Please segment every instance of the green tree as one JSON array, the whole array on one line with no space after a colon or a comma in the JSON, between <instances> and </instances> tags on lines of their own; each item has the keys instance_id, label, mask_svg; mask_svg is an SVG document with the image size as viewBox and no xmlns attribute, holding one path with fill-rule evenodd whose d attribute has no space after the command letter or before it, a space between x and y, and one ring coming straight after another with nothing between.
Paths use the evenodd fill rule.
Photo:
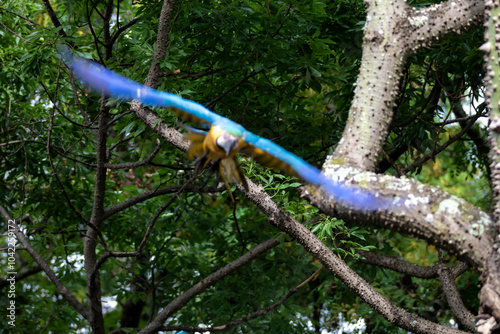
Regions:
<instances>
[{"instance_id":1,"label":"green tree","mask_svg":"<svg viewBox=\"0 0 500 334\"><path fill-rule=\"evenodd\" d=\"M495 29L495 4L488 6L479 1L449 1L436 4L420 1L204 1L28 1L5 0L0 7L0 134L0 209L7 256L0 261L5 277L2 281L0 330L16 333L41 332L64 333L135 333L223 331L233 333L313 333L338 331L344 323L364 320L363 333L460 333L478 328L483 333L494 333L488 324L500 323L500 277L494 248L498 238L497 182L496 116L492 118L493 150L488 142L485 116L498 114L495 72L495 38L485 45L483 19ZM184 154L189 144L182 136L183 126L173 113L90 93L61 61L55 47L62 42L78 53L138 82L191 99L273 141L322 169L327 176L391 199L391 206L371 212L349 208L318 189L240 157L249 180L249 191L233 185L234 202L217 176L207 172L193 178L193 165ZM7 307L15 302L15 319Z\"/></svg>"}]
</instances>

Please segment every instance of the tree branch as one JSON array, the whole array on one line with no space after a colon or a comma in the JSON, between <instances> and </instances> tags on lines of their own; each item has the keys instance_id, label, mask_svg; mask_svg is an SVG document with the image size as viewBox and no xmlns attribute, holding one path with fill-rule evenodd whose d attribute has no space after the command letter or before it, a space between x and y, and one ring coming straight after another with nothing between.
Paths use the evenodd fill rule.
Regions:
<instances>
[{"instance_id":1,"label":"tree branch","mask_svg":"<svg viewBox=\"0 0 500 334\"><path fill-rule=\"evenodd\" d=\"M446 265L440 261L437 266L442 288L447 300L451 310L458 322L462 324L466 328L470 331L475 332L474 314L473 316L464 305L460 295L455 284L456 276L452 275L452 273L450 269L446 267Z\"/></svg>"},{"instance_id":2,"label":"tree branch","mask_svg":"<svg viewBox=\"0 0 500 334\"><path fill-rule=\"evenodd\" d=\"M280 243L280 237L274 239L270 239L258 245L236 260L230 263L206 277L192 287L167 305L162 310L151 323L149 323L146 327L139 331L139 334L145 334L156 333L163 325L166 320L185 305L189 301L193 299L197 295L201 293L221 280L226 276L234 272L238 269L268 250L276 246Z\"/></svg>"},{"instance_id":3,"label":"tree branch","mask_svg":"<svg viewBox=\"0 0 500 334\"><path fill-rule=\"evenodd\" d=\"M322 191L316 187L310 186L303 192L303 196L322 211L327 214L350 222L390 229L411 235L425 240L439 248L450 250L478 268L482 268L485 259L492 250L493 242L491 235L493 224L491 217L483 211L462 199L451 195L437 188L425 185L415 180L365 172L361 173L355 169L338 166L328 166L324 174L336 181L344 183L350 186L357 187L386 199L388 203L386 207L374 212L356 212L340 203L333 205L329 194Z\"/></svg>"},{"instance_id":4,"label":"tree branch","mask_svg":"<svg viewBox=\"0 0 500 334\"><path fill-rule=\"evenodd\" d=\"M433 149L432 151L424 155L402 170L405 174L413 170L417 167L422 165L426 161L431 159L451 145L451 144L460 139L463 135L469 131L472 126L477 120L481 116L480 114L476 114L460 132L449 138L450 139L438 147Z\"/></svg>"},{"instance_id":5,"label":"tree branch","mask_svg":"<svg viewBox=\"0 0 500 334\"><path fill-rule=\"evenodd\" d=\"M157 36L156 45L154 52L151 66L148 74L144 84L147 86L154 88L158 86L158 78L161 74L160 63L164 58L166 54L166 50L167 44L169 37L169 28L173 7L175 3L175 0L164 0L160 14Z\"/></svg>"},{"instance_id":6,"label":"tree branch","mask_svg":"<svg viewBox=\"0 0 500 334\"><path fill-rule=\"evenodd\" d=\"M34 266L25 271L21 273L18 273L15 277L15 281L17 282L32 275L36 274L43 270L43 268L39 266ZM0 280L0 288L2 288L9 285L10 283L10 281L4 280Z\"/></svg>"},{"instance_id":7,"label":"tree branch","mask_svg":"<svg viewBox=\"0 0 500 334\"><path fill-rule=\"evenodd\" d=\"M324 164L344 164L364 170L374 171L383 145L386 139L393 115L393 110L399 89L399 84L406 58L423 46L427 46L438 41L444 34L466 28L470 23L481 23L485 3L481 1L449 1L418 10L413 9L402 0L385 0L381 1L367 0L368 8L363 45L363 54L354 96L348 120L342 138L333 155Z\"/></svg>"},{"instance_id":8,"label":"tree branch","mask_svg":"<svg viewBox=\"0 0 500 334\"><path fill-rule=\"evenodd\" d=\"M17 239L23 246L33 259L40 267L43 270L59 292L72 307L87 320L90 320L90 315L87 309L81 304L78 301L64 285L47 263L38 253L33 247L28 240L15 221L14 223L15 232ZM3 206L0 205L0 214L8 221L13 221L8 213Z\"/></svg>"},{"instance_id":9,"label":"tree branch","mask_svg":"<svg viewBox=\"0 0 500 334\"><path fill-rule=\"evenodd\" d=\"M489 329L500 328L500 256L499 252L500 246L500 147L500 95L498 91L498 84L500 77L500 45L498 19L500 12L500 5L499 1L488 1L485 12L486 20L486 27L485 36L486 42L480 49L485 52L485 60L487 73L486 78L486 102L490 110L490 119L491 123L489 129L491 173L493 200L496 236L494 247L492 252L488 254L488 258L485 262L485 269L481 277L484 283L480 295L480 314L483 319L478 319L478 328L481 324L481 333L488 333Z\"/></svg>"},{"instance_id":10,"label":"tree branch","mask_svg":"<svg viewBox=\"0 0 500 334\"><path fill-rule=\"evenodd\" d=\"M424 279L431 279L439 277L438 268L439 270L438 264L431 266L420 266L397 258L362 250L355 251L360 255L364 257L364 259L360 259L360 262L367 263L385 268L407 275ZM450 269L455 277L465 272L469 267L462 261L460 264Z\"/></svg>"},{"instance_id":11,"label":"tree branch","mask_svg":"<svg viewBox=\"0 0 500 334\"><path fill-rule=\"evenodd\" d=\"M130 168L134 168L142 166L149 164L154 157L159 153L161 146L159 140L157 140L157 145L152 153L145 159L141 161L124 163L113 164L109 163L105 163L104 166L107 168L113 169Z\"/></svg>"},{"instance_id":12,"label":"tree branch","mask_svg":"<svg viewBox=\"0 0 500 334\"><path fill-rule=\"evenodd\" d=\"M124 25L118 28L112 36L111 35L110 42L111 46L113 46L116 41L121 34L129 28L135 24L140 21L141 18L134 18L134 19L130 21Z\"/></svg>"},{"instance_id":13,"label":"tree branch","mask_svg":"<svg viewBox=\"0 0 500 334\"><path fill-rule=\"evenodd\" d=\"M104 323L101 300L101 289L100 278L98 274L94 272L97 260L96 248L97 244L98 232L104 220L104 206L106 183L106 176L107 168L104 166L106 162L106 148L108 116L109 111L106 105L106 99L102 99L98 127L98 133L96 149L97 165L95 177L95 188L93 198L93 204L90 222L95 228L88 227L84 241L84 263L87 280L87 295L89 300L90 316L89 320L94 333L99 334L104 334Z\"/></svg>"},{"instance_id":14,"label":"tree branch","mask_svg":"<svg viewBox=\"0 0 500 334\"><path fill-rule=\"evenodd\" d=\"M67 36L65 32L62 28L62 26L49 1L50 0L43 0L44 5L49 16L54 26L58 29L58 33L62 38L66 38Z\"/></svg>"},{"instance_id":15,"label":"tree branch","mask_svg":"<svg viewBox=\"0 0 500 334\"><path fill-rule=\"evenodd\" d=\"M413 332L429 334L442 333L463 333L460 331L445 327L431 322L408 312L400 308L395 306L381 295L363 279L334 254L332 250L310 231L306 227L295 220L277 206L260 187L249 184L249 197L269 218L270 224L277 227L284 232L292 237L327 268L344 284L373 309L394 325Z\"/></svg>"},{"instance_id":16,"label":"tree branch","mask_svg":"<svg viewBox=\"0 0 500 334\"><path fill-rule=\"evenodd\" d=\"M256 318L264 315L275 309L282 304L304 286L317 276L324 267L321 267L317 270L309 277L303 282L296 287L292 289L283 297L277 302L263 309L258 311L236 320L230 322L224 325L204 328L200 327L190 326L163 326L160 330L167 331L176 331L181 330L193 332L212 332L225 331L231 328Z\"/></svg>"},{"instance_id":17,"label":"tree branch","mask_svg":"<svg viewBox=\"0 0 500 334\"><path fill-rule=\"evenodd\" d=\"M115 205L105 209L104 218L106 219L113 215L130 207L134 205L155 197L167 194L178 193L180 189L187 192L202 193L215 193L224 191L226 189L225 186L219 187L210 187L191 185L185 185L183 186L174 186L164 187L149 191L143 193L134 197L129 198L123 202L119 203Z\"/></svg>"}]
</instances>

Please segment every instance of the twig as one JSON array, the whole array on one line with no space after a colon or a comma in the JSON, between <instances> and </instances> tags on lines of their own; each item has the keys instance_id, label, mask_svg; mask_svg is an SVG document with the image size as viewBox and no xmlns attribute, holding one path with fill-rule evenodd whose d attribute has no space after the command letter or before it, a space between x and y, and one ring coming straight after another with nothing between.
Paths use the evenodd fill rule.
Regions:
<instances>
[{"instance_id":1,"label":"twig","mask_svg":"<svg viewBox=\"0 0 500 334\"><path fill-rule=\"evenodd\" d=\"M404 169L403 171L405 174L411 171L415 168L421 165L426 161L432 158L441 152L453 143L462 137L472 126L475 122L480 116L479 114L474 116L466 126L458 133L452 137L444 144L418 159L413 163Z\"/></svg>"}]
</instances>

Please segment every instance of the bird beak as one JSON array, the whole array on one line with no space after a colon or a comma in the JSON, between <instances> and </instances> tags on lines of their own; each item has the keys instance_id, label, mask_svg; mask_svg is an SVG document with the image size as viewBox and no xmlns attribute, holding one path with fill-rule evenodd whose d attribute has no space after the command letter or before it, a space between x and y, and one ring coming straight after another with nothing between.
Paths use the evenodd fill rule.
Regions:
<instances>
[{"instance_id":1,"label":"bird beak","mask_svg":"<svg viewBox=\"0 0 500 334\"><path fill-rule=\"evenodd\" d=\"M216 145L225 152L228 157L232 155L231 154L238 146L239 142L239 138L229 134L230 133L224 132L223 134L216 139Z\"/></svg>"}]
</instances>

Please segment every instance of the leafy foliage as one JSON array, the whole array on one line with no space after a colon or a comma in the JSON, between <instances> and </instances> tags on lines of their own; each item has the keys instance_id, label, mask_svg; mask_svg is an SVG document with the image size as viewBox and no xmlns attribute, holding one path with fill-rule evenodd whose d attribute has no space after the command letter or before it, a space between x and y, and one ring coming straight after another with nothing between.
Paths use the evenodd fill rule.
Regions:
<instances>
[{"instance_id":1,"label":"leafy foliage","mask_svg":"<svg viewBox=\"0 0 500 334\"><path fill-rule=\"evenodd\" d=\"M86 225L75 211L88 218L92 215L95 188L96 142L95 133L101 100L74 81L54 53L57 42L72 43L79 55L104 62L106 66L140 83L148 73L155 44L161 1L120 1L111 21L113 33L136 18L141 19L117 36L114 46L107 51L100 42L108 29L102 16L106 3L97 1L95 9L80 1L51 1L61 25L58 29L39 2L6 0L0 7L0 21L5 29L0 30L0 102L1 162L0 203L20 222L37 252L49 263L69 291L84 305L88 300L83 258ZM337 143L343 131L360 62L365 7L362 1L202 1L178 1L174 10L166 57L160 62L162 74L159 88L205 104L216 112L243 124L249 130L273 141L318 166ZM108 258L100 269L103 299L109 301L104 318L107 332L120 327L127 301L144 302L138 327L142 329L163 306L214 271L223 267L265 240L279 236L266 217L234 187L237 200L235 206L222 186L212 193L176 192L191 178L192 166L181 151L164 142L151 164L128 169L108 169L104 206L108 209L161 188L170 187L162 196L152 196L108 217L100 231L112 251L132 252L137 249L156 214L166 203L170 203L158 218L141 257ZM395 156L396 166L404 169L461 130L456 126L441 126L454 104L482 99L482 59L477 49L481 40L478 29L422 51L410 59L398 102L397 117L387 143L387 154L403 151ZM244 317L279 300L319 268L313 257L284 236L281 243L192 300L165 324L216 326ZM359 262L358 249L373 250L427 267L437 262L437 251L423 242L393 232L353 226L341 221L326 219L309 227L389 300L427 318L438 309L440 323L448 324L452 316L439 289L439 281L410 278L395 272ZM365 321L367 333L399 333L330 274L322 272L275 311L231 329L228 333L302 333L338 330L343 322ZM31 274L18 283L16 293L18 333L34 332L75 333L90 332L89 325L62 297L44 274ZM472 140L458 141L433 160L405 171L487 208L488 189L484 154ZM155 150L157 136L130 112L130 104L109 100L110 119L107 144L110 164L143 161ZM244 160L245 173L267 191L281 208L306 224L318 216L317 210L297 196L298 181ZM457 280L458 287L471 310L477 309L478 272L468 271ZM18 273L23 273L37 266L25 251L18 250ZM177 126L179 121L169 111L155 110L168 125ZM215 184L213 177L205 174L193 183L200 186ZM6 293L0 295L1 314L5 317ZM435 86L438 91L436 99L427 101ZM98 257L106 252L100 245Z\"/></svg>"}]
</instances>

